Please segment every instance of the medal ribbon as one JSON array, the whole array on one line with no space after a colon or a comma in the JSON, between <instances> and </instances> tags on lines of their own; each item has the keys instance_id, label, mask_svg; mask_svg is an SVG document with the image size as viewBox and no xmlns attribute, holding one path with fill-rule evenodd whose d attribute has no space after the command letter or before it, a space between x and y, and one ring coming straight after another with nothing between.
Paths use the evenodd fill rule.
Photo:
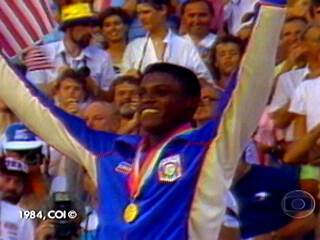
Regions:
<instances>
[{"instance_id":1,"label":"medal ribbon","mask_svg":"<svg viewBox=\"0 0 320 240\"><path fill-rule=\"evenodd\" d=\"M129 183L128 185L130 193L131 198L135 199L140 193L143 186L151 174L163 150L173 138L191 131L193 130L189 124L185 124L179 128L162 141L149 151L144 162L140 169L140 163L143 149L144 145L144 141L139 145L133 164L133 169L132 173L129 178Z\"/></svg>"}]
</instances>

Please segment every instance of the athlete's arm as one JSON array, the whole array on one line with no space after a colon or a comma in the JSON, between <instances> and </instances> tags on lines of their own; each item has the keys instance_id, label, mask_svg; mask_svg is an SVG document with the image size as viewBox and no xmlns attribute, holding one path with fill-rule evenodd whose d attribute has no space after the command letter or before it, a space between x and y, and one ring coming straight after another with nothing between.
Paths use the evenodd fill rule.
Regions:
<instances>
[{"instance_id":1,"label":"athlete's arm","mask_svg":"<svg viewBox=\"0 0 320 240\"><path fill-rule=\"evenodd\" d=\"M116 135L94 131L87 127L83 120L67 113L54 105L54 103L45 96L24 78L14 71L3 56L0 56L0 74L1 78L0 85L0 97L7 105L18 117L22 121L41 138L56 149L70 158L77 161L85 168L92 179L96 182L96 165L95 161L98 154L108 150L112 144L110 144Z\"/></svg>"}]
</instances>

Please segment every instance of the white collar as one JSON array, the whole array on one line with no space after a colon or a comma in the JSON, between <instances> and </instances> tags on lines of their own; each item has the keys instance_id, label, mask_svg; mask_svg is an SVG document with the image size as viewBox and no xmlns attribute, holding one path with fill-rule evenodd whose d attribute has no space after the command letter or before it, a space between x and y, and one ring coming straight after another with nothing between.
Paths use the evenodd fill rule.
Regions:
<instances>
[{"instance_id":1,"label":"white collar","mask_svg":"<svg viewBox=\"0 0 320 240\"><path fill-rule=\"evenodd\" d=\"M190 35L189 34L185 34L183 37L188 40L189 40L195 44L195 45L200 46L206 48L211 48L214 43L216 40L217 36L214 34L210 32L211 33L207 34L202 40L200 40L196 45L193 41Z\"/></svg>"},{"instance_id":2,"label":"white collar","mask_svg":"<svg viewBox=\"0 0 320 240\"><path fill-rule=\"evenodd\" d=\"M88 51L89 46L87 47L81 51L80 55L72 59L77 60L83 60L86 56L86 58L90 58L91 56L89 49ZM60 55L63 53L67 53L66 50L66 46L65 48L64 41L62 40L60 41L59 42L57 50L57 54Z\"/></svg>"},{"instance_id":3,"label":"white collar","mask_svg":"<svg viewBox=\"0 0 320 240\"><path fill-rule=\"evenodd\" d=\"M206 34L208 35L202 39L198 44L199 45L206 48L211 48L214 43L216 40L217 36L215 34L211 33L208 33L210 34Z\"/></svg>"},{"instance_id":4,"label":"white collar","mask_svg":"<svg viewBox=\"0 0 320 240\"><path fill-rule=\"evenodd\" d=\"M303 75L303 81L310 80L320 80L320 76L312 78L308 78L308 74L310 74L310 70L308 66L307 66L303 68L303 72L304 70Z\"/></svg>"},{"instance_id":5,"label":"white collar","mask_svg":"<svg viewBox=\"0 0 320 240\"><path fill-rule=\"evenodd\" d=\"M171 38L175 35L174 34L170 28L169 27L168 32L166 36L163 41L164 43L168 43L173 39Z\"/></svg>"},{"instance_id":6,"label":"white collar","mask_svg":"<svg viewBox=\"0 0 320 240\"><path fill-rule=\"evenodd\" d=\"M310 70L308 66L304 66L306 67L302 68L303 74L303 81L308 79L307 76L309 73L310 75Z\"/></svg>"},{"instance_id":7,"label":"white collar","mask_svg":"<svg viewBox=\"0 0 320 240\"><path fill-rule=\"evenodd\" d=\"M231 0L233 4L238 4L239 5L241 1L242 0Z\"/></svg>"},{"instance_id":8,"label":"white collar","mask_svg":"<svg viewBox=\"0 0 320 240\"><path fill-rule=\"evenodd\" d=\"M163 40L164 43L169 43L172 39L172 38L175 34L173 32L169 27L168 30L167 34ZM150 33L147 33L146 36L147 39L150 38Z\"/></svg>"}]
</instances>

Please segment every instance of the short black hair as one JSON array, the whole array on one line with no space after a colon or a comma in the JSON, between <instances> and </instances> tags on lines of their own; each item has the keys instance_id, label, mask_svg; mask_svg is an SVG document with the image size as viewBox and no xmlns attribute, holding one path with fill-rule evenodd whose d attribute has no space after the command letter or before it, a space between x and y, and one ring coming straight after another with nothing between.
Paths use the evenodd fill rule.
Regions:
<instances>
[{"instance_id":1,"label":"short black hair","mask_svg":"<svg viewBox=\"0 0 320 240\"><path fill-rule=\"evenodd\" d=\"M138 4L148 4L152 6L153 8L157 10L161 10L164 6L169 7L171 6L170 1L171 0L138 0L137 3Z\"/></svg>"},{"instance_id":2,"label":"short black hair","mask_svg":"<svg viewBox=\"0 0 320 240\"><path fill-rule=\"evenodd\" d=\"M208 8L210 13L213 15L215 14L214 9L211 3L207 0L188 0L182 4L180 12L181 12L181 17L184 14L185 10L185 9L187 6L188 5L194 3L202 2L206 4Z\"/></svg>"},{"instance_id":3,"label":"short black hair","mask_svg":"<svg viewBox=\"0 0 320 240\"><path fill-rule=\"evenodd\" d=\"M134 85L140 86L141 80L142 79L138 78L128 75L124 75L116 78L112 83L109 90L110 94L110 99L107 100L111 102L114 100L115 91L115 88L119 85L126 83Z\"/></svg>"},{"instance_id":4,"label":"short black hair","mask_svg":"<svg viewBox=\"0 0 320 240\"><path fill-rule=\"evenodd\" d=\"M108 8L100 13L98 16L99 23L100 27L103 27L104 20L109 17L114 16L118 16L125 25L129 25L131 21L130 17L129 16L122 8L118 7L110 7L112 8Z\"/></svg>"},{"instance_id":5,"label":"short black hair","mask_svg":"<svg viewBox=\"0 0 320 240\"><path fill-rule=\"evenodd\" d=\"M143 73L143 77L147 74L158 72L169 74L171 76L181 84L183 88L184 92L186 96L199 98L201 94L201 89L199 80L195 73L191 70L187 68L175 64L167 63L156 63L148 66Z\"/></svg>"}]
</instances>

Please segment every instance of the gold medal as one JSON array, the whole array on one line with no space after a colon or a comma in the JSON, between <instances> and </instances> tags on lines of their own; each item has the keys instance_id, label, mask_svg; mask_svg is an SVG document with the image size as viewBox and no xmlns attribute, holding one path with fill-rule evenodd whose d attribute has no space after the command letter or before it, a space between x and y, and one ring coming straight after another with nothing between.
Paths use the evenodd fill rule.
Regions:
<instances>
[{"instance_id":1,"label":"gold medal","mask_svg":"<svg viewBox=\"0 0 320 240\"><path fill-rule=\"evenodd\" d=\"M134 203L130 203L125 209L124 212L123 217L125 221L125 222L129 223L133 223L131 222L135 221L139 214L139 209L138 205Z\"/></svg>"}]
</instances>

